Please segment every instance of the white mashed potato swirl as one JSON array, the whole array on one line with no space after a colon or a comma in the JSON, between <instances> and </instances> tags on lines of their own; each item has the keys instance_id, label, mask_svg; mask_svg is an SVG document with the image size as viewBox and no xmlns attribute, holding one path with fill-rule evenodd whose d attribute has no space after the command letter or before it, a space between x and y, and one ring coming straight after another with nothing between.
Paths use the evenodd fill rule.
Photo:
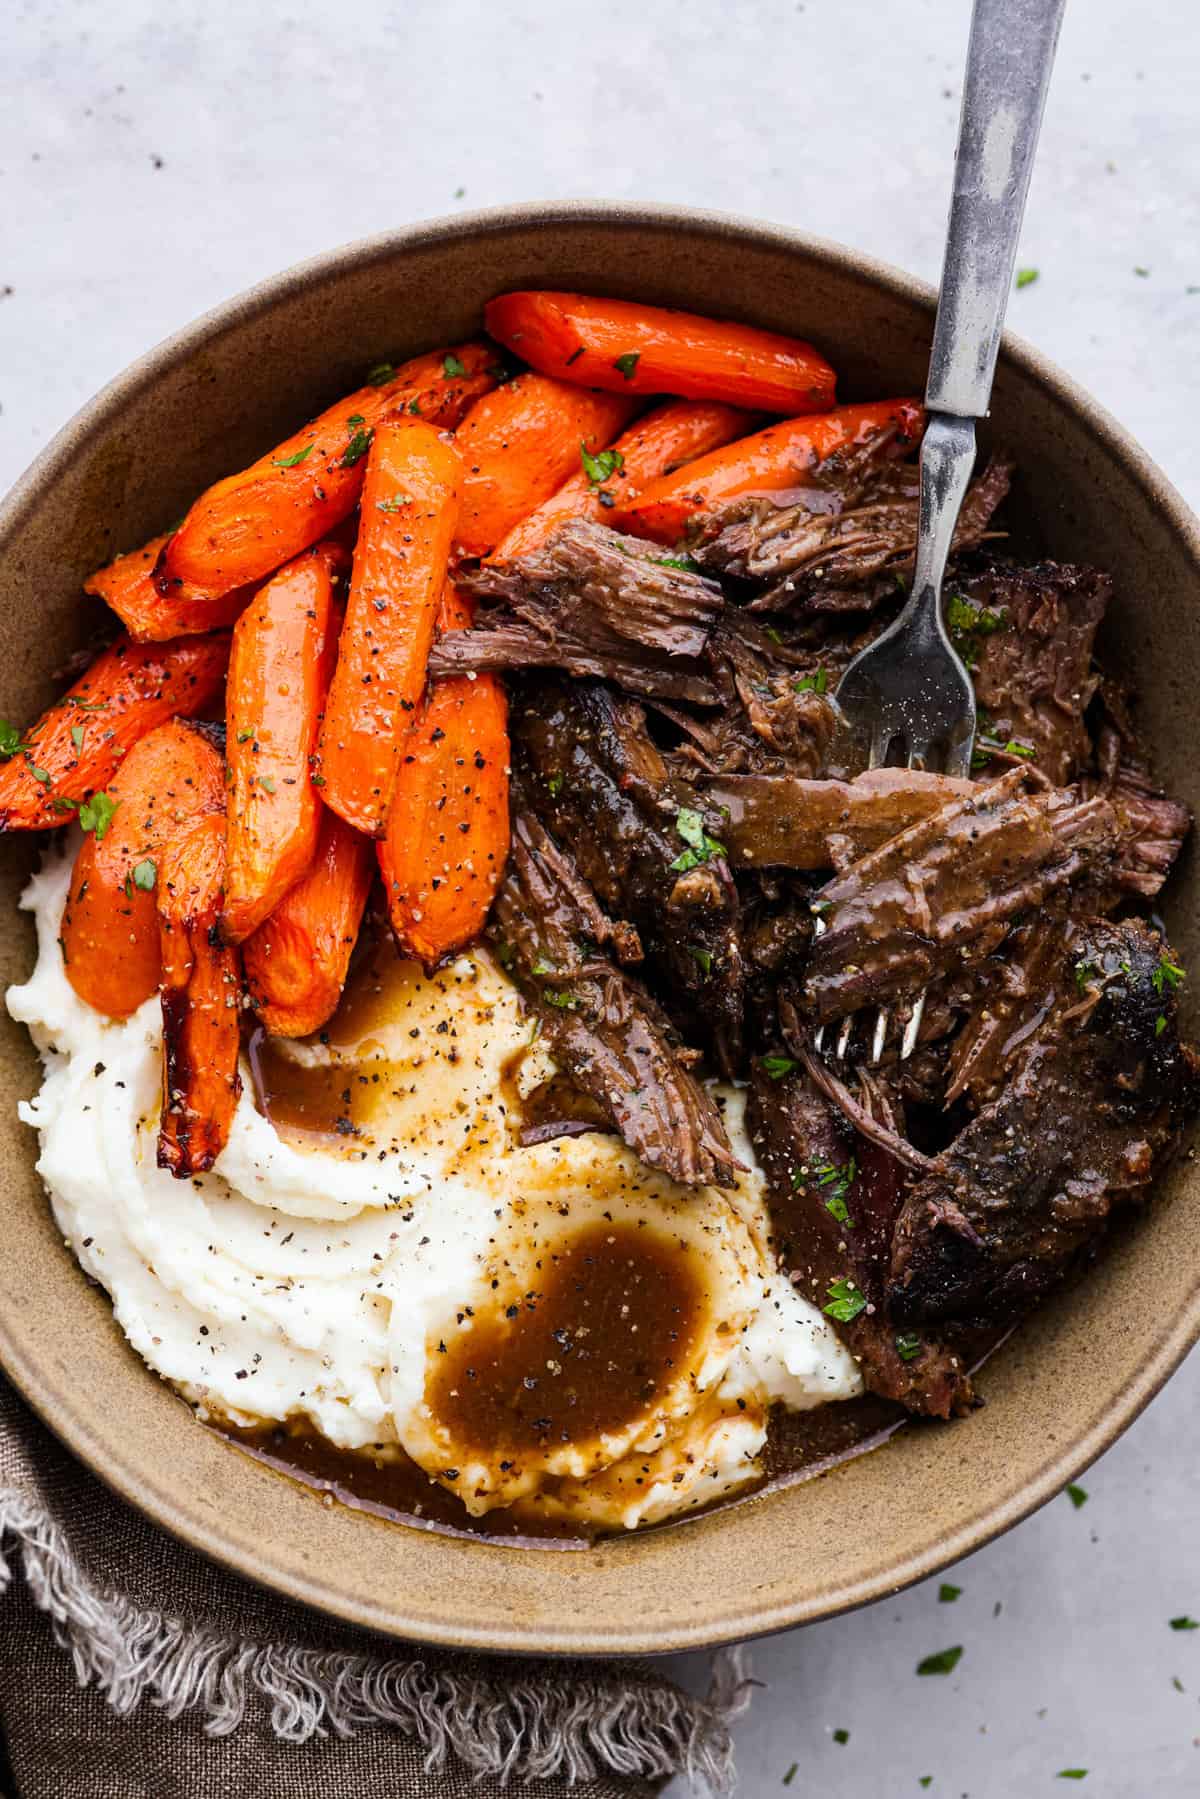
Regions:
<instances>
[{"instance_id":1,"label":"white mashed potato swirl","mask_svg":"<svg viewBox=\"0 0 1200 1799\"><path fill-rule=\"evenodd\" d=\"M140 1355L197 1406L239 1424L303 1420L348 1452L397 1445L476 1514L505 1503L600 1530L634 1526L693 1509L756 1479L772 1401L800 1410L862 1391L857 1367L822 1316L771 1265L763 1187L744 1132L740 1094L721 1091L731 1140L750 1171L733 1191L691 1192L646 1169L612 1136L596 1132L523 1146L516 1139L514 1098L553 1074L510 983L485 952L465 956L433 979L393 961L382 995L320 1043L285 1048L349 1097L344 1139L307 1139L257 1111L247 1077L228 1144L212 1175L178 1182L156 1165L161 1021L155 999L122 1024L109 1022L77 998L64 975L58 937L72 856L53 852L22 898L37 920L39 955L31 980L7 993L9 1013L28 1025L44 1061L45 1083L20 1116L40 1133L39 1169L64 1236L86 1271L109 1291L117 1320ZM552 1292L581 1294L597 1308L620 1301L607 1257L631 1283L618 1334L620 1371L645 1348L646 1379L595 1412L597 1352L579 1313L552 1340L565 1349L546 1356L541 1335L520 1386L547 1400L548 1418L508 1435L502 1403L490 1437L447 1371L501 1383L549 1321ZM655 1293L677 1323L665 1354L653 1317L637 1320L638 1293ZM560 1429L577 1394L587 1398L588 1427ZM686 1272L687 1303L670 1310L670 1269ZM487 1344L491 1375L471 1358Z\"/></svg>"}]
</instances>

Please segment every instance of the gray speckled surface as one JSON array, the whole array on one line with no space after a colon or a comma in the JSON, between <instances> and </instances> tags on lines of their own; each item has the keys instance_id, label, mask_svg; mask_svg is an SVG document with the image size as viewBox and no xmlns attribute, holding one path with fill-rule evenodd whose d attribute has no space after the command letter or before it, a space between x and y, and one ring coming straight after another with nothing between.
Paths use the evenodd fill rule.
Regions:
<instances>
[{"instance_id":1,"label":"gray speckled surface","mask_svg":"<svg viewBox=\"0 0 1200 1799\"><path fill-rule=\"evenodd\" d=\"M451 0L337 9L219 0L200 5L38 0L9 6L0 72L0 486L6 486L82 400L153 341L251 281L332 244L423 216L526 198L599 195L681 201L776 219L848 241L933 280L937 274L968 12L965 0L763 0L738 12L701 0L685 9L644 0L474 5ZM1088 1768L1079 1790L1113 1799L1200 1791L1200 1632L1171 1631L1171 1616L1200 1612L1200 1553L1193 1528L1198 1368L1195 1359L1088 1477L1082 1510L1063 1498L953 1573L962 1597L941 1604L935 1582L852 1617L757 1645L754 1670L767 1684L739 1732L742 1795L789 1793L872 1799L921 1793L989 1799L1073 1791L1057 1771ZM1200 126L1200 19L1192 0L1079 0L1069 9L1019 261L1041 277L1014 297L1011 322L1088 386L1137 435L1194 504L1200 504L1200 447L1189 408L1200 400ZM917 1680L920 1657L958 1643L965 1653L951 1677Z\"/></svg>"}]
</instances>

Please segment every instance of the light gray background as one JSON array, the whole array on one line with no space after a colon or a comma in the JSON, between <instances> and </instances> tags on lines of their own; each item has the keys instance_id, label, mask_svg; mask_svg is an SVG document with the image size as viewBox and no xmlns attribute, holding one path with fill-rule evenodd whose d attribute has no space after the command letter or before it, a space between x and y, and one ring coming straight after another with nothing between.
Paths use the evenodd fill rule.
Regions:
<instances>
[{"instance_id":1,"label":"light gray background","mask_svg":"<svg viewBox=\"0 0 1200 1799\"><path fill-rule=\"evenodd\" d=\"M307 6L272 0L118 0L13 5L0 18L0 489L103 381L169 331L258 278L339 242L423 217L526 198L597 195L694 203L784 222L843 240L933 280L937 276L968 14L967 0L690 0L559 0L559 5L452 0ZM1169 1617L1200 1610L1193 1443L1200 1365L1195 1359L1085 1481L1089 1502L1076 1511L1065 1497L954 1572L963 1597L943 1605L935 1581L855 1616L757 1645L754 1670L767 1684L738 1733L743 1795L864 1799L929 1794L976 1799L1075 1792L1112 1799L1200 1793L1200 1633L1171 1632ZM1192 0L1070 0L1020 258L1041 277L1014 297L1011 323L1091 388L1142 441L1194 504L1200 504L1200 118L1200 12ZM954 1643L966 1650L952 1678L916 1679L918 1659ZM1056 1778L1065 1766L1090 1770L1079 1786Z\"/></svg>"}]
</instances>

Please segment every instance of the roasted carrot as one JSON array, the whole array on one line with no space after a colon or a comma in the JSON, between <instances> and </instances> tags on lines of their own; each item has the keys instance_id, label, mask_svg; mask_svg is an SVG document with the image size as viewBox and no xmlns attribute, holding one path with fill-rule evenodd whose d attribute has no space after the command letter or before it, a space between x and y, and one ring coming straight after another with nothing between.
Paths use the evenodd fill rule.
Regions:
<instances>
[{"instance_id":1,"label":"roasted carrot","mask_svg":"<svg viewBox=\"0 0 1200 1799\"><path fill-rule=\"evenodd\" d=\"M334 579L346 559L340 550L323 544L291 561L261 588L234 628L226 693L227 857L222 931L227 943L241 943L268 915L309 866L316 848L321 803L312 784L313 760L337 649L338 617Z\"/></svg>"},{"instance_id":2,"label":"roasted carrot","mask_svg":"<svg viewBox=\"0 0 1200 1799\"><path fill-rule=\"evenodd\" d=\"M372 434L385 416L405 414L443 429L455 427L474 401L496 384L496 352L485 344L468 343L411 360L378 384L365 386L322 414L248 468L217 483L200 496L164 551L161 574L219 593L259 580L323 537L351 512L361 493Z\"/></svg>"},{"instance_id":3,"label":"roasted carrot","mask_svg":"<svg viewBox=\"0 0 1200 1799\"><path fill-rule=\"evenodd\" d=\"M368 835L380 835L385 827L401 745L424 685L427 658L458 515L462 467L456 448L433 427L413 421L385 421L379 428L369 456L347 613L320 737L317 761L323 800L347 822Z\"/></svg>"},{"instance_id":4,"label":"roasted carrot","mask_svg":"<svg viewBox=\"0 0 1200 1799\"><path fill-rule=\"evenodd\" d=\"M509 842L507 705L503 685L492 675L475 678L455 676L435 684L425 698L406 742L384 841L377 846L391 923L399 951L430 966L479 935L504 869ZM438 615L441 631L465 628L472 621L471 601L448 584Z\"/></svg>"},{"instance_id":5,"label":"roasted carrot","mask_svg":"<svg viewBox=\"0 0 1200 1799\"><path fill-rule=\"evenodd\" d=\"M820 464L835 453L867 444L874 438L894 434L895 453L903 454L918 441L924 427L924 410L916 399L900 399L845 406L818 417L805 416L781 422L702 457L682 469L649 482L638 495L612 511L609 521L622 530L666 544L678 543L692 523L734 499L761 494L780 496L809 484Z\"/></svg>"},{"instance_id":6,"label":"roasted carrot","mask_svg":"<svg viewBox=\"0 0 1200 1799\"><path fill-rule=\"evenodd\" d=\"M196 818L224 808L224 770L221 756L203 730L177 720L159 727L135 744L112 782L110 796L116 808L106 830L87 833L77 856L59 934L65 970L73 989L87 1003L114 1019L128 1016L159 988L161 954L155 893L160 856L168 840Z\"/></svg>"},{"instance_id":7,"label":"roasted carrot","mask_svg":"<svg viewBox=\"0 0 1200 1799\"><path fill-rule=\"evenodd\" d=\"M122 637L96 659L63 698L50 707L20 741L3 747L8 759L0 769L0 831L39 829L63 824L89 795L102 793L132 745L166 719L198 715L220 690L230 653L228 633L219 633L142 646Z\"/></svg>"},{"instance_id":8,"label":"roasted carrot","mask_svg":"<svg viewBox=\"0 0 1200 1799\"><path fill-rule=\"evenodd\" d=\"M161 583L154 577L170 533L152 539L140 549L121 556L94 573L84 584L85 591L103 599L118 616L135 642L162 642L179 636L225 628L232 624L252 596L252 587L239 588L217 597L175 578Z\"/></svg>"},{"instance_id":9,"label":"roasted carrot","mask_svg":"<svg viewBox=\"0 0 1200 1799\"><path fill-rule=\"evenodd\" d=\"M748 409L790 414L823 412L835 403L835 371L812 345L794 338L727 321L620 300L560 292L526 291L503 294L485 307L486 330L539 371L588 387L642 394L668 394L701 400L717 400Z\"/></svg>"},{"instance_id":10,"label":"roasted carrot","mask_svg":"<svg viewBox=\"0 0 1200 1799\"><path fill-rule=\"evenodd\" d=\"M220 813L204 816L169 841L160 859L157 897L162 965L161 992L163 1027L163 1095L157 1162L179 1179L210 1170L227 1140L241 1086L238 1067L242 986L239 953L221 943L218 932L225 864L225 819Z\"/></svg>"},{"instance_id":11,"label":"roasted carrot","mask_svg":"<svg viewBox=\"0 0 1200 1799\"><path fill-rule=\"evenodd\" d=\"M375 862L372 843L326 808L321 816L317 851L309 868L242 947L246 979L256 1017L272 1036L302 1037L322 1027L337 1008L374 873Z\"/></svg>"},{"instance_id":12,"label":"roasted carrot","mask_svg":"<svg viewBox=\"0 0 1200 1799\"><path fill-rule=\"evenodd\" d=\"M550 498L511 529L493 552L493 561L508 561L541 546L557 526L569 519L582 517L605 523L615 505L629 505L647 483L743 435L753 422L750 414L716 402L677 401L656 409L637 421L613 443L614 465L600 485L581 467Z\"/></svg>"},{"instance_id":13,"label":"roasted carrot","mask_svg":"<svg viewBox=\"0 0 1200 1799\"><path fill-rule=\"evenodd\" d=\"M479 556L491 551L512 527L548 499L581 464L582 454L602 451L629 420L639 403L631 396L594 393L542 375L527 372L478 401L455 435L464 462L464 477L457 545L466 555Z\"/></svg>"}]
</instances>

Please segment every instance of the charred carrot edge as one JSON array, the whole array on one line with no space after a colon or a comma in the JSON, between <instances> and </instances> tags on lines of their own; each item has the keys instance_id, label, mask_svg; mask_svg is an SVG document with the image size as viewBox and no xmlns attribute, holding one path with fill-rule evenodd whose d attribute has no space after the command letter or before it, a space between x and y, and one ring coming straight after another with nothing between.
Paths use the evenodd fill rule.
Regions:
<instances>
[{"instance_id":1,"label":"charred carrot edge","mask_svg":"<svg viewBox=\"0 0 1200 1799\"><path fill-rule=\"evenodd\" d=\"M668 473L746 434L754 421L752 414L715 402L676 401L649 412L613 442L614 464L601 483L589 479L586 469L579 469L549 499L506 533L490 559L507 562L540 547L559 525L574 517L606 522L615 506L629 504L651 480Z\"/></svg>"},{"instance_id":2,"label":"charred carrot edge","mask_svg":"<svg viewBox=\"0 0 1200 1799\"><path fill-rule=\"evenodd\" d=\"M135 644L124 636L102 653L64 696L43 714L0 770L0 831L40 829L64 824L88 796L105 790L132 744L172 717L193 717L204 710L220 690L229 657L229 635L220 633L159 644Z\"/></svg>"},{"instance_id":3,"label":"charred carrot edge","mask_svg":"<svg viewBox=\"0 0 1200 1799\"><path fill-rule=\"evenodd\" d=\"M437 683L425 699L407 741L389 817L387 836L377 847L392 928L400 953L417 958L428 968L474 939L481 931L503 873L509 845L507 704L502 684L494 676L454 677ZM471 622L471 602L449 585L438 617L442 630L463 628Z\"/></svg>"},{"instance_id":4,"label":"charred carrot edge","mask_svg":"<svg viewBox=\"0 0 1200 1799\"><path fill-rule=\"evenodd\" d=\"M473 403L494 386L500 371L495 350L486 344L467 343L412 359L377 385L365 386L333 406L245 470L219 481L197 500L164 550L160 574L218 594L258 581L325 536L350 513L361 494L371 436L385 416L404 414L445 430L456 426Z\"/></svg>"},{"instance_id":5,"label":"charred carrot edge","mask_svg":"<svg viewBox=\"0 0 1200 1799\"><path fill-rule=\"evenodd\" d=\"M539 374L522 374L478 402L455 434L465 468L458 536L458 548L467 556L481 556L491 551L514 525L549 499L568 477L580 469L582 452L601 452L626 425L639 405L635 397L591 392Z\"/></svg>"},{"instance_id":6,"label":"charred carrot edge","mask_svg":"<svg viewBox=\"0 0 1200 1799\"><path fill-rule=\"evenodd\" d=\"M462 465L456 448L432 427L413 421L385 421L379 428L369 456L348 605L319 741L317 761L322 800L348 823L368 835L380 835L385 828L402 742L423 689L429 649L458 517Z\"/></svg>"},{"instance_id":7,"label":"charred carrot edge","mask_svg":"<svg viewBox=\"0 0 1200 1799\"><path fill-rule=\"evenodd\" d=\"M238 1065L242 984L239 953L220 942L217 925L221 910L225 857L225 820L221 814L208 814L169 842L161 858L157 895L162 964L161 995L163 1022L163 1094L157 1163L181 1179L210 1170L227 1141L241 1086Z\"/></svg>"},{"instance_id":8,"label":"charred carrot edge","mask_svg":"<svg viewBox=\"0 0 1200 1799\"><path fill-rule=\"evenodd\" d=\"M255 1016L271 1036L303 1037L325 1025L338 1006L374 874L373 844L327 809L321 815L317 851L309 868L243 946L245 975Z\"/></svg>"},{"instance_id":9,"label":"charred carrot edge","mask_svg":"<svg viewBox=\"0 0 1200 1799\"><path fill-rule=\"evenodd\" d=\"M120 556L94 573L84 584L84 590L102 599L118 616L135 642L163 642L180 636L226 628L232 624L252 596L252 588L239 588L217 598L178 579L165 583L165 593L154 578L164 548L169 541L169 533L150 539L142 548Z\"/></svg>"},{"instance_id":10,"label":"charred carrot edge","mask_svg":"<svg viewBox=\"0 0 1200 1799\"><path fill-rule=\"evenodd\" d=\"M846 406L818 417L801 417L781 422L700 458L683 469L648 483L637 497L613 510L610 521L622 530L666 544L678 543L692 523L732 500L759 494L778 494L803 487L823 461L838 452L857 447L884 433L893 432L895 454L902 455L918 441L924 428L924 409L916 399L898 399Z\"/></svg>"},{"instance_id":11,"label":"charred carrot edge","mask_svg":"<svg viewBox=\"0 0 1200 1799\"><path fill-rule=\"evenodd\" d=\"M79 998L114 1019L127 1017L158 989L161 963L156 897L159 858L167 841L193 819L224 807L224 770L221 756L201 728L171 720L136 743L112 782L110 796L116 809L106 830L87 833L77 856L61 925L60 940L66 976Z\"/></svg>"},{"instance_id":12,"label":"charred carrot edge","mask_svg":"<svg viewBox=\"0 0 1200 1799\"><path fill-rule=\"evenodd\" d=\"M223 935L228 943L239 944L257 928L310 865L317 843L320 802L312 783L313 761L337 649L338 612L334 596L334 579L349 560L340 549L323 544L290 562L261 588L234 628L226 693L227 839Z\"/></svg>"},{"instance_id":13,"label":"charred carrot edge","mask_svg":"<svg viewBox=\"0 0 1200 1799\"><path fill-rule=\"evenodd\" d=\"M499 296L484 308L487 331L539 371L586 387L645 394L670 394L698 400L716 400L754 410L790 414L825 412L835 404L835 370L810 343L732 322L621 300L550 291L522 291Z\"/></svg>"}]
</instances>

